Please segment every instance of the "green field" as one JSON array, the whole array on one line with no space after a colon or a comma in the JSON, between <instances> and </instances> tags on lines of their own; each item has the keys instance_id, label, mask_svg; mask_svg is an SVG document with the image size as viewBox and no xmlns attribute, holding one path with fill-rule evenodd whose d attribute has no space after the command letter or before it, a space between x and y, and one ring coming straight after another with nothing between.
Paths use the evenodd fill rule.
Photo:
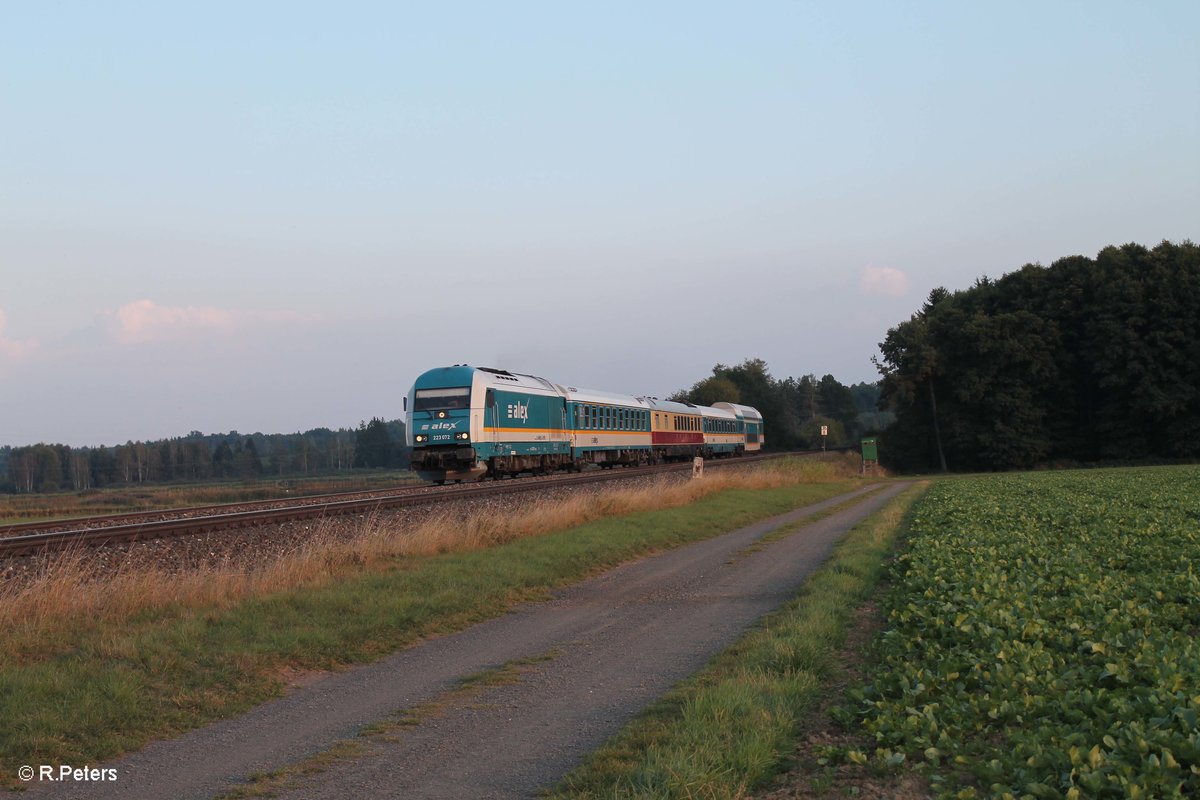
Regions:
<instances>
[{"instance_id":1,"label":"green field","mask_svg":"<svg viewBox=\"0 0 1200 800\"><path fill-rule=\"evenodd\" d=\"M1200 784L1200 468L1194 466L985 476L938 482L914 509L907 551L896 563L893 590L887 598L888 628L879 641L871 680L843 711L848 728L865 733L872 745L841 754L877 770L916 769L926 775L934 791L948 797L1124 798L1197 796Z\"/></svg>"}]
</instances>

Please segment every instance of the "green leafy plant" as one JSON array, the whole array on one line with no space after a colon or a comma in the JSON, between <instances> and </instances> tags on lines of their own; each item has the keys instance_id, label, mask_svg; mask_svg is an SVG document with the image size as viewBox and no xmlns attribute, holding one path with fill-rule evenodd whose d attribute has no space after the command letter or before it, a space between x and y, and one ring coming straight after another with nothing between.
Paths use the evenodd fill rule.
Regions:
<instances>
[{"instance_id":1,"label":"green leafy plant","mask_svg":"<svg viewBox=\"0 0 1200 800\"><path fill-rule=\"evenodd\" d=\"M871 759L893 764L901 753L946 796L963 797L1097 798L1178 797L1200 793L1200 467L1186 467L994 476L941 482L914 509L909 551L895 564L894 588L887 601L889 628L878 641L876 677L840 711L843 721L862 728L878 745Z\"/></svg>"}]
</instances>

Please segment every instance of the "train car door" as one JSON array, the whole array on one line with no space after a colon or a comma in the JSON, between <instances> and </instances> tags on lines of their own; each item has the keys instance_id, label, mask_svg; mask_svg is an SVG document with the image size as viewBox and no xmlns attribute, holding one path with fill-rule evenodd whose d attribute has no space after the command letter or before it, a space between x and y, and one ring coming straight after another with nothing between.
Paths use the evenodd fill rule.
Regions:
<instances>
[{"instance_id":1,"label":"train car door","mask_svg":"<svg viewBox=\"0 0 1200 800\"><path fill-rule=\"evenodd\" d=\"M500 418L498 404L494 389L489 388L486 392L485 397L485 429L488 433L486 437L486 441L491 444L493 453L497 452L497 446L500 440L499 435ZM487 419L490 415L490 425L488 424Z\"/></svg>"},{"instance_id":2,"label":"train car door","mask_svg":"<svg viewBox=\"0 0 1200 800\"><path fill-rule=\"evenodd\" d=\"M571 445L571 435L569 424L569 411L566 398L561 398L561 421L560 428L555 438L556 442L555 452L568 452Z\"/></svg>"}]
</instances>

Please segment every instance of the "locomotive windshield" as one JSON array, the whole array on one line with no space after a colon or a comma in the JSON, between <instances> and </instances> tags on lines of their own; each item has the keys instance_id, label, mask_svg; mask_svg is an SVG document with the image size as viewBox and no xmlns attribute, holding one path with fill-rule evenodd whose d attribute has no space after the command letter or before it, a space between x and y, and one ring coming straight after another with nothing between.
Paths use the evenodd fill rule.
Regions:
<instances>
[{"instance_id":1,"label":"locomotive windshield","mask_svg":"<svg viewBox=\"0 0 1200 800\"><path fill-rule=\"evenodd\" d=\"M453 388L423 389L415 391L413 411L426 411L447 410L469 408L470 398L470 387L465 387Z\"/></svg>"}]
</instances>

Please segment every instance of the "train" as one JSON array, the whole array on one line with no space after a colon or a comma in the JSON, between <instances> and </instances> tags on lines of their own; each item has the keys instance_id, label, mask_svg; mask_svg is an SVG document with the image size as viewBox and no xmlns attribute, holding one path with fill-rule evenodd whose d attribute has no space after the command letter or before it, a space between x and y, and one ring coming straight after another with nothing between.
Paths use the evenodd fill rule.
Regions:
<instances>
[{"instance_id":1,"label":"train","mask_svg":"<svg viewBox=\"0 0 1200 800\"><path fill-rule=\"evenodd\" d=\"M762 415L750 406L718 401L712 407L577 388L533 376L490 367L456 365L428 370L417 378L404 400L407 443L411 449L412 467L422 479L438 484L563 470L578 471L591 464L604 468L641 465L701 457L733 457L760 450L766 442Z\"/></svg>"}]
</instances>

